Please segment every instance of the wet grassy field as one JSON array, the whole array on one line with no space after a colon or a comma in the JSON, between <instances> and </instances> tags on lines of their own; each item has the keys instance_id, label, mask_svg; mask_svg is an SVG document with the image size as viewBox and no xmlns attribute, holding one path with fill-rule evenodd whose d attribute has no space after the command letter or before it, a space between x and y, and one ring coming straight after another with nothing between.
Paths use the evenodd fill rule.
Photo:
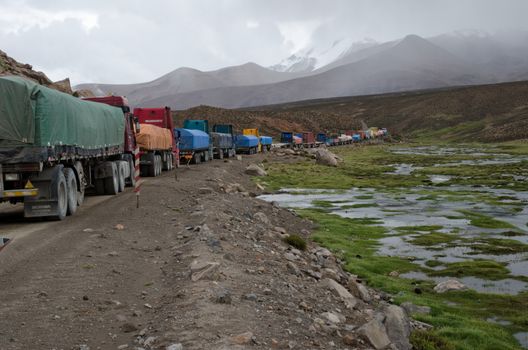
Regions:
<instances>
[{"instance_id":1,"label":"wet grassy field","mask_svg":"<svg viewBox=\"0 0 528 350\"><path fill-rule=\"evenodd\" d=\"M413 344L419 349L520 349L528 330L528 202L528 143L514 142L499 144L435 144L347 147L331 149L345 160L339 168L333 168L317 165L311 160L303 160L295 164L277 163L267 164L269 175L262 184L279 193L264 198L295 209L302 215L319 224L314 239L337 253L346 261L348 270L366 280L369 285L393 294L396 303L410 301L418 305L429 305L432 310L431 315L416 315L416 319L435 325L433 332L413 334ZM432 289L438 282L454 278L465 284L469 290L437 294Z\"/></svg>"}]
</instances>

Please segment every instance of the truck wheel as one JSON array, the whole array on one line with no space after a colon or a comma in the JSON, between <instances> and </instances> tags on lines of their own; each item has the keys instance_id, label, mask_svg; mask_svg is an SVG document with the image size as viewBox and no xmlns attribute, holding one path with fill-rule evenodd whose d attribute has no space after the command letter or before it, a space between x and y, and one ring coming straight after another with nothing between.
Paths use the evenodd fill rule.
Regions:
<instances>
[{"instance_id":1,"label":"truck wheel","mask_svg":"<svg viewBox=\"0 0 528 350\"><path fill-rule=\"evenodd\" d=\"M118 169L116 163L117 162L111 162L112 166L112 176L105 178L104 181L105 193L109 195L116 195L119 191L119 176Z\"/></svg>"},{"instance_id":2,"label":"truck wheel","mask_svg":"<svg viewBox=\"0 0 528 350\"><path fill-rule=\"evenodd\" d=\"M219 154L218 152L219 156L219 158L221 161L224 157L224 150L219 150Z\"/></svg>"},{"instance_id":3,"label":"truck wheel","mask_svg":"<svg viewBox=\"0 0 528 350\"><path fill-rule=\"evenodd\" d=\"M96 193L99 195L104 195L105 193L105 184L104 179L96 179L94 184L95 186Z\"/></svg>"},{"instance_id":4,"label":"truck wheel","mask_svg":"<svg viewBox=\"0 0 528 350\"><path fill-rule=\"evenodd\" d=\"M162 169L162 159L160 155L158 155L156 156L157 162L157 173L156 177L157 176L161 175Z\"/></svg>"},{"instance_id":5,"label":"truck wheel","mask_svg":"<svg viewBox=\"0 0 528 350\"><path fill-rule=\"evenodd\" d=\"M84 201L86 184L87 184L84 172L84 169L81 163L82 162L77 161L74 165L74 168L77 174L77 180L78 178L77 187L77 205L80 206L82 205Z\"/></svg>"},{"instance_id":6,"label":"truck wheel","mask_svg":"<svg viewBox=\"0 0 528 350\"><path fill-rule=\"evenodd\" d=\"M128 182L131 187L135 187L136 182L136 178L134 161L129 160L128 163L129 169L130 167L130 174L131 174Z\"/></svg>"},{"instance_id":7,"label":"truck wheel","mask_svg":"<svg viewBox=\"0 0 528 350\"><path fill-rule=\"evenodd\" d=\"M200 164L201 162L201 154L197 152L198 153L193 154L194 164Z\"/></svg>"},{"instance_id":8,"label":"truck wheel","mask_svg":"<svg viewBox=\"0 0 528 350\"><path fill-rule=\"evenodd\" d=\"M146 174L147 172L147 176L152 177L156 176L156 158L155 154L151 153L147 153L145 156L145 159L148 164L147 166L146 164L147 169Z\"/></svg>"},{"instance_id":9,"label":"truck wheel","mask_svg":"<svg viewBox=\"0 0 528 350\"><path fill-rule=\"evenodd\" d=\"M119 192L123 192L125 188L126 170L125 166L123 165L121 161L120 161L116 163L118 166L118 190Z\"/></svg>"},{"instance_id":10,"label":"truck wheel","mask_svg":"<svg viewBox=\"0 0 528 350\"><path fill-rule=\"evenodd\" d=\"M61 170L57 174L57 178L54 184L56 186L57 200L57 214L54 218L58 220L62 220L66 217L68 210L68 188L64 174Z\"/></svg>"},{"instance_id":11,"label":"truck wheel","mask_svg":"<svg viewBox=\"0 0 528 350\"><path fill-rule=\"evenodd\" d=\"M204 161L207 162L209 161L209 152L205 152L204 155Z\"/></svg>"},{"instance_id":12,"label":"truck wheel","mask_svg":"<svg viewBox=\"0 0 528 350\"><path fill-rule=\"evenodd\" d=\"M64 168L63 172L64 172L65 179L67 188L67 215L74 215L77 209L78 204L77 201L77 182L75 174L72 168Z\"/></svg>"}]
</instances>

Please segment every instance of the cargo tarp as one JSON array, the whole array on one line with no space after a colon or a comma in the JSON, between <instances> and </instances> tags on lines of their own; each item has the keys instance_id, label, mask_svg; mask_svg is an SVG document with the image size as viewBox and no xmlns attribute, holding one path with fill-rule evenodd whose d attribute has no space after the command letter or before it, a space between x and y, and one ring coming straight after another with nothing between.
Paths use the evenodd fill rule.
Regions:
<instances>
[{"instance_id":1,"label":"cargo tarp","mask_svg":"<svg viewBox=\"0 0 528 350\"><path fill-rule=\"evenodd\" d=\"M165 150L172 149L172 134L170 130L153 125L147 124L141 124L140 133L136 133L136 140L137 144L141 149L148 150Z\"/></svg>"},{"instance_id":2,"label":"cargo tarp","mask_svg":"<svg viewBox=\"0 0 528 350\"><path fill-rule=\"evenodd\" d=\"M0 77L0 148L5 148L25 146L34 147L69 146L90 150L123 145L125 120L121 109L100 103L85 101L72 96L37 84L31 81L18 77Z\"/></svg>"}]
</instances>

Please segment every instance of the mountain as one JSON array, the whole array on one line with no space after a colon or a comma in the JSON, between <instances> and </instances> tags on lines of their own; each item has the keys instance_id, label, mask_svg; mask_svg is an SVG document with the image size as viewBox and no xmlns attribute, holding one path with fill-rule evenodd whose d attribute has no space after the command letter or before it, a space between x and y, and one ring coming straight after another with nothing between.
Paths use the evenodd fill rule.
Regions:
<instances>
[{"instance_id":1,"label":"mountain","mask_svg":"<svg viewBox=\"0 0 528 350\"><path fill-rule=\"evenodd\" d=\"M144 102L148 105L169 105L180 110L202 104L229 108L233 108L282 103L292 101L341 96L347 96L435 88L447 86L477 84L483 82L493 81L493 77L488 77L468 63L445 50L416 35L410 35L401 40L385 46L384 49L356 62L345 64L321 73L272 84L240 87L219 88L164 96Z\"/></svg>"},{"instance_id":2,"label":"mountain","mask_svg":"<svg viewBox=\"0 0 528 350\"><path fill-rule=\"evenodd\" d=\"M181 68L148 83L121 85L87 84L80 85L75 88L91 89L98 95L117 94L127 96L134 106L154 107L166 104L178 110L204 104L222 107L233 108L288 102L299 100L428 89L442 87L493 83L522 80L528 78L528 32L490 34L466 31L445 34L426 39L413 35L394 41L379 43L370 40L355 42L349 39L338 40L326 47L318 46L303 50L274 66L267 68L251 63L208 72L204 72L190 68Z\"/></svg>"},{"instance_id":3,"label":"mountain","mask_svg":"<svg viewBox=\"0 0 528 350\"><path fill-rule=\"evenodd\" d=\"M341 40L334 41L330 47L312 47L298 51L279 63L270 67L271 70L282 72L307 73L311 72L328 65L337 60L353 53L369 47L376 46L377 42L368 39L360 42L356 42L351 39L341 39Z\"/></svg>"},{"instance_id":4,"label":"mountain","mask_svg":"<svg viewBox=\"0 0 528 350\"><path fill-rule=\"evenodd\" d=\"M258 84L266 84L278 82L294 78L297 74L274 71L260 66L254 63L248 63L242 65L225 68L213 71L205 72L186 67L177 69L151 82L135 84L81 84L74 87L78 90L91 90L95 95L101 96L110 94L127 96L132 105L140 105L147 101L163 96L171 94L176 94L222 87L234 87Z\"/></svg>"}]
</instances>

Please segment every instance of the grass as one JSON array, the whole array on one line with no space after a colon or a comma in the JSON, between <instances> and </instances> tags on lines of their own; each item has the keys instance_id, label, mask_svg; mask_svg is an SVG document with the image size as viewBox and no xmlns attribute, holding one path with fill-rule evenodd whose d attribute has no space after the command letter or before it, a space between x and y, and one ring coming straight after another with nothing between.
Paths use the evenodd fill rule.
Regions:
<instances>
[{"instance_id":1,"label":"grass","mask_svg":"<svg viewBox=\"0 0 528 350\"><path fill-rule=\"evenodd\" d=\"M298 249L302 251L306 250L307 244L305 240L300 236L295 234L290 234L290 235L284 238L284 242L292 246L293 247Z\"/></svg>"},{"instance_id":2,"label":"grass","mask_svg":"<svg viewBox=\"0 0 528 350\"><path fill-rule=\"evenodd\" d=\"M374 203L359 203L355 204L349 205L344 205L339 208L343 209L350 209L361 208L378 207L378 204Z\"/></svg>"},{"instance_id":3,"label":"grass","mask_svg":"<svg viewBox=\"0 0 528 350\"><path fill-rule=\"evenodd\" d=\"M495 219L489 216L484 214L478 213L468 210L458 210L458 212L464 215L466 219L470 220L471 225L482 228L495 229L515 229L515 226L503 221Z\"/></svg>"},{"instance_id":4,"label":"grass","mask_svg":"<svg viewBox=\"0 0 528 350\"><path fill-rule=\"evenodd\" d=\"M348 271L361 277L369 286L392 294L396 303L410 302L431 307L431 315L416 315L417 319L433 325L434 329L428 332L414 332L411 338L412 343L416 349L440 350L499 349L521 349L511 334L528 328L528 316L525 311L528 305L528 292L512 295L485 294L470 290L438 294L433 291L434 281L418 281L388 276L393 271L404 272L421 271L433 276L472 276L495 280L510 278L509 271L503 264L488 260L477 260L446 264L436 260L427 260L423 268L407 259L394 256L380 256L376 254L380 239L390 234L378 219L352 219L340 217L325 210L323 204L320 209L307 209L297 210L300 215L317 223L317 228L313 235L315 241L328 248L345 261L345 267ZM287 187L326 189L370 188L392 194L395 200L405 199L403 193L412 187L422 201L458 201L472 203L473 207L488 205L514 211L522 205L512 196L499 196L490 192L481 192L430 185L429 176L437 174L454 176L448 184L467 186L485 186L518 190L528 190L528 183L502 177L505 165L449 166L445 164L476 158L470 154L456 154L451 156L391 154L386 146L371 146L367 147L347 147L331 149L346 161L342 166L335 168L324 167L304 158L295 164L271 163L267 165L267 187L272 190ZM439 232L442 226L402 226L394 230L400 235L409 235L412 244L432 247L439 245L453 246L462 245L472 247L475 252L490 254L508 254L512 252L525 252L526 246L515 240L485 237L469 238L455 234L457 228L448 234ZM451 215L447 218L454 220L467 219L473 226L485 229L502 229L504 237L515 236L518 232L511 224L473 210L459 210L459 215ZM481 150L485 155L477 158L484 159L495 157L492 153L504 153L520 155L528 155L528 143L512 142L507 144L493 145L470 144L466 146ZM422 167L409 175L389 175L384 173L394 170L391 164L409 163L416 167ZM515 175L526 174L527 162L508 164L507 173ZM459 135L474 131L480 127L480 123L470 123L448 130ZM509 321L511 325L503 326L485 321L492 316ZM385 212L400 212L389 209L380 208ZM417 286L422 290L421 294L414 293ZM365 195L363 199L374 199L372 195ZM439 252L434 258L445 256Z\"/></svg>"}]
</instances>

